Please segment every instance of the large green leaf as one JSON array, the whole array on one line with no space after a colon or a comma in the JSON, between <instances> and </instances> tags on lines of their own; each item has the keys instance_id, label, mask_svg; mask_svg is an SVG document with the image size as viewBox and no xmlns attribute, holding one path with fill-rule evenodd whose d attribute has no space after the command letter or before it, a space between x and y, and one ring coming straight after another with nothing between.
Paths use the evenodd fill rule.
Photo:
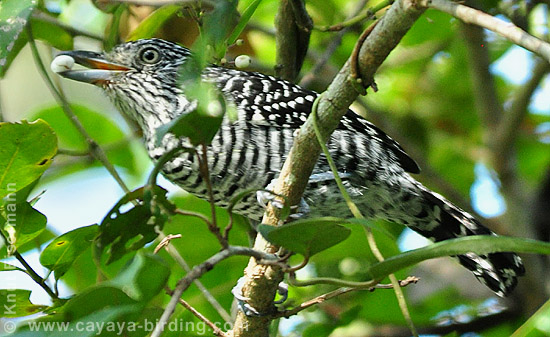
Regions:
<instances>
[{"instance_id":1,"label":"large green leaf","mask_svg":"<svg viewBox=\"0 0 550 337\"><path fill-rule=\"evenodd\" d=\"M299 220L283 226L277 227L261 224L258 228L259 232L269 241L272 243L308 257L314 255L343 241L350 235L351 231L347 228L339 225L346 220L334 218L316 218L312 219Z\"/></svg>"},{"instance_id":2,"label":"large green leaf","mask_svg":"<svg viewBox=\"0 0 550 337\"><path fill-rule=\"evenodd\" d=\"M14 239L16 240L11 244L17 249L26 243L29 242L39 236L46 229L47 220L45 216L34 208L29 203L26 202L18 204L11 204L7 203L5 206L5 214L6 218L0 216L0 223L4 224L3 228L12 241Z\"/></svg>"},{"instance_id":3,"label":"large green leaf","mask_svg":"<svg viewBox=\"0 0 550 337\"><path fill-rule=\"evenodd\" d=\"M44 121L40 120L30 123L24 120L19 123L0 123L0 161L0 199L8 194L16 192L38 179L49 166L57 150L57 139L55 134L51 127Z\"/></svg>"},{"instance_id":4,"label":"large green leaf","mask_svg":"<svg viewBox=\"0 0 550 337\"><path fill-rule=\"evenodd\" d=\"M140 39L144 39L153 37L157 31L161 28L164 23L179 11L183 8L178 5L166 5L161 7L154 11L142 21L140 23L129 35L127 38L127 41L132 41Z\"/></svg>"},{"instance_id":5,"label":"large green leaf","mask_svg":"<svg viewBox=\"0 0 550 337\"><path fill-rule=\"evenodd\" d=\"M45 267L55 272L55 276L58 280L68 270L76 258L86 250L92 244L93 240L97 233L98 229L98 225L90 225L92 226L81 227L63 234L52 241L42 252L40 256L40 263Z\"/></svg>"},{"instance_id":6,"label":"large green leaf","mask_svg":"<svg viewBox=\"0 0 550 337\"><path fill-rule=\"evenodd\" d=\"M20 40L21 34L34 8L38 2L37 0L2 0L0 4L0 78L3 77L11 62L18 53L24 44Z\"/></svg>"},{"instance_id":7,"label":"large green leaf","mask_svg":"<svg viewBox=\"0 0 550 337\"><path fill-rule=\"evenodd\" d=\"M59 26L55 24L44 20L38 17L32 17L30 21L33 34L34 38L46 42L50 45L57 49L62 50L69 50L73 49L73 36L64 29Z\"/></svg>"},{"instance_id":8,"label":"large green leaf","mask_svg":"<svg viewBox=\"0 0 550 337\"><path fill-rule=\"evenodd\" d=\"M30 290L16 289L0 289L0 306L2 309L2 317L19 317L26 316L40 312L44 310L48 306L39 305L35 305L31 303L29 299L31 292Z\"/></svg>"}]
</instances>

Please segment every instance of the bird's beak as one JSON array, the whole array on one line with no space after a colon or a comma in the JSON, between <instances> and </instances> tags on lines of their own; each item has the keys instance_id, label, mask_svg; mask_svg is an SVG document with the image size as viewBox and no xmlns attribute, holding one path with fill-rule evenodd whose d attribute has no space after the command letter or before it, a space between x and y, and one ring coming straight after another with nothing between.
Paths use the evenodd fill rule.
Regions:
<instances>
[{"instance_id":1,"label":"bird's beak","mask_svg":"<svg viewBox=\"0 0 550 337\"><path fill-rule=\"evenodd\" d=\"M74 60L74 62L90 69L71 70L72 64L69 67L61 68L61 70L56 72L63 77L82 82L98 85L102 85L108 83L115 74L132 69L126 66L108 61L104 58L102 54L88 51L67 51L59 54L56 58L57 59L61 56L68 56Z\"/></svg>"}]
</instances>

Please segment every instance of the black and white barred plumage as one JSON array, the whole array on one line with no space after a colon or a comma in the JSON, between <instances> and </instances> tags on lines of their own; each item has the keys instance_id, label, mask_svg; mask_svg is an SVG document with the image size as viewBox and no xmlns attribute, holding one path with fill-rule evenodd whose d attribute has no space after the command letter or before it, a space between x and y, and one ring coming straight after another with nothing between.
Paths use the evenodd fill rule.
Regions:
<instances>
[{"instance_id":1,"label":"black and white barred plumage","mask_svg":"<svg viewBox=\"0 0 550 337\"><path fill-rule=\"evenodd\" d=\"M228 103L236 107L238 118L232 122L226 117L209 150L208 157L216 204L223 207L236 195L251 188L263 189L277 176L292 145L294 133L307 118L317 94L288 82L258 73L239 71L210 65L202 73L203 80L214 84L223 94ZM328 142L328 147L348 191L363 213L370 218L380 218L406 225L431 240L438 241L469 235L495 235L470 215L416 181L409 173L419 173L418 165L404 152L401 146L372 124L349 110ZM187 144L186 139L177 139L172 135L166 135L162 144L158 147L155 136L156 128L195 108L196 103L188 100L178 85L178 68L188 59L189 51L181 46L158 39L134 41L120 45L104 55L76 52L64 53L74 56L77 62L91 66L86 55L109 62L107 66L94 66L100 69L110 69L112 64L118 64L108 77L104 74L88 77L71 75L71 70L60 75L102 86L119 110L136 120L143 130L147 149L152 159L156 160L169 149ZM481 256L471 253L458 256L460 263L473 272L478 279L499 295L506 295L517 285L517 277L525 273L521 259L515 253L496 253ZM338 191L325 157L321 155L309 182L304 198L311 208L308 216L348 216L348 209ZM192 154L185 153L164 165L163 175L189 192L202 197L206 196L206 187L199 173L198 164ZM248 195L233 210L255 220L261 219L263 212L254 195Z\"/></svg>"}]
</instances>

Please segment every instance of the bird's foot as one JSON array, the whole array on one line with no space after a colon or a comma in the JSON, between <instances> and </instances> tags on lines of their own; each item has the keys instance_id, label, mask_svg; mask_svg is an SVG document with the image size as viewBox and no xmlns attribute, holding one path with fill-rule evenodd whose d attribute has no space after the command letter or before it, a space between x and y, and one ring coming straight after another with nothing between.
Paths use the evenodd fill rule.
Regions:
<instances>
[{"instance_id":1,"label":"bird's foot","mask_svg":"<svg viewBox=\"0 0 550 337\"><path fill-rule=\"evenodd\" d=\"M273 207L275 207L279 209L283 209L285 205L283 201L276 194L272 192L276 182L276 179L273 179L267 187L263 190L256 192L257 199L260 204L265 208L270 202ZM290 206L290 212L289 219L295 220L304 217L310 210L309 206L305 200L302 197L298 205Z\"/></svg>"},{"instance_id":2,"label":"bird's foot","mask_svg":"<svg viewBox=\"0 0 550 337\"><path fill-rule=\"evenodd\" d=\"M244 285L245 281L245 277L241 277L231 291L237 301L239 309L247 316L252 316L256 317L267 316L272 313L262 313L247 302L251 299L242 295L242 289ZM288 297L288 285L283 282L279 283L277 293L281 296L280 300L274 301L274 304L282 304Z\"/></svg>"}]
</instances>

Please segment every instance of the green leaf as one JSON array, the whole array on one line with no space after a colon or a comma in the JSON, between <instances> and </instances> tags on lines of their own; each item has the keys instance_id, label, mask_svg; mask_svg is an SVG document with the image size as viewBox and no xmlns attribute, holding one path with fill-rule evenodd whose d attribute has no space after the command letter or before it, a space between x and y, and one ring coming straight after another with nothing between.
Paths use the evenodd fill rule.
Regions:
<instances>
[{"instance_id":1,"label":"green leaf","mask_svg":"<svg viewBox=\"0 0 550 337\"><path fill-rule=\"evenodd\" d=\"M311 219L300 220L283 226L277 227L261 224L258 228L259 232L270 242L276 245L284 247L294 252L308 257L312 256L345 240L351 234L351 230L339 224L345 220L334 218L315 218Z\"/></svg>"},{"instance_id":2,"label":"green leaf","mask_svg":"<svg viewBox=\"0 0 550 337\"><path fill-rule=\"evenodd\" d=\"M383 277L400 270L426 260L439 257L458 255L472 252L478 254L485 254L497 252L513 252L524 253L545 254L550 255L550 243L529 239L498 236L478 235L442 241L425 247L413 250L394 256L387 258L385 261L372 265L369 271L372 277L377 279Z\"/></svg>"},{"instance_id":3,"label":"green leaf","mask_svg":"<svg viewBox=\"0 0 550 337\"><path fill-rule=\"evenodd\" d=\"M127 41L132 41L140 39L144 39L154 37L155 33L165 24L165 22L183 8L179 5L166 5L161 7L154 11L143 20L140 23L130 34L127 38Z\"/></svg>"},{"instance_id":4,"label":"green leaf","mask_svg":"<svg viewBox=\"0 0 550 337\"><path fill-rule=\"evenodd\" d=\"M26 202L18 204L5 204L5 212L6 218L0 216L0 223L6 223L3 227L4 231L11 237L16 239L12 243L16 249L39 236L46 228L47 220L44 215L29 205L29 203Z\"/></svg>"},{"instance_id":5,"label":"green leaf","mask_svg":"<svg viewBox=\"0 0 550 337\"><path fill-rule=\"evenodd\" d=\"M108 307L113 307L138 304L139 303L127 296L120 288L102 284L87 289L71 298L63 307L61 310L64 314L64 318L69 321L74 321L82 318Z\"/></svg>"},{"instance_id":6,"label":"green leaf","mask_svg":"<svg viewBox=\"0 0 550 337\"><path fill-rule=\"evenodd\" d=\"M113 120L98 112L81 105L73 104L70 106L84 127L95 141L104 147L108 157L113 164L128 169L130 173L135 173L136 167L134 155L129 143L125 144L122 142L128 137ZM88 144L59 106L58 105L41 109L33 113L33 118L39 118L45 120L55 132L58 138L59 146L61 148L79 151L84 151L88 149ZM89 161L75 163L74 158L66 156L59 156L55 159L61 162L65 160L73 169L80 165L85 167L90 165ZM120 143L120 146L110 148L109 145Z\"/></svg>"},{"instance_id":7,"label":"green leaf","mask_svg":"<svg viewBox=\"0 0 550 337\"><path fill-rule=\"evenodd\" d=\"M12 271L16 270L17 271L26 272L26 271L18 267L4 262L0 262L0 271Z\"/></svg>"},{"instance_id":8,"label":"green leaf","mask_svg":"<svg viewBox=\"0 0 550 337\"><path fill-rule=\"evenodd\" d=\"M254 0L245 10L241 16L239 23L235 27L232 32L227 41L227 44L230 45L234 44L244 29L259 5L263 0Z\"/></svg>"},{"instance_id":9,"label":"green leaf","mask_svg":"<svg viewBox=\"0 0 550 337\"><path fill-rule=\"evenodd\" d=\"M182 115L168 123L157 128L157 142L160 142L167 133L171 133L178 137L188 137L192 145L209 144L220 128L225 110L226 105L223 98L216 89L205 83L193 83L187 86L186 95L197 102L197 107L192 111Z\"/></svg>"},{"instance_id":10,"label":"green leaf","mask_svg":"<svg viewBox=\"0 0 550 337\"><path fill-rule=\"evenodd\" d=\"M61 337L65 336L70 337L76 336L81 337L110 336L120 336L120 331L125 332L122 336L129 336L132 334L125 331L127 324L122 325L121 318L128 314L137 313L142 310L141 306L129 304L125 305L107 306L77 320L70 322L67 328L60 331L56 331L55 337ZM141 323L135 322L136 326ZM74 334L76 330L79 334Z\"/></svg>"},{"instance_id":11,"label":"green leaf","mask_svg":"<svg viewBox=\"0 0 550 337\"><path fill-rule=\"evenodd\" d=\"M55 278L58 279L68 270L76 258L81 254L92 244L93 240L97 233L98 229L97 224L79 228L63 234L55 239L44 249L40 255L40 263L45 267L55 272Z\"/></svg>"},{"instance_id":12,"label":"green leaf","mask_svg":"<svg viewBox=\"0 0 550 337\"><path fill-rule=\"evenodd\" d=\"M12 61L24 45L26 41L21 42L20 39L21 34L34 8L38 4L38 0L3 0L0 4L0 33L0 78L2 78Z\"/></svg>"},{"instance_id":13,"label":"green leaf","mask_svg":"<svg viewBox=\"0 0 550 337\"><path fill-rule=\"evenodd\" d=\"M214 56L220 59L225 55L226 47L226 39L228 32L232 31L232 27L236 24L239 16L237 9L237 0L215 1L214 9L205 15L203 21L203 33L193 47L195 51L197 46L202 49L201 46L207 45L213 47Z\"/></svg>"},{"instance_id":14,"label":"green leaf","mask_svg":"<svg viewBox=\"0 0 550 337\"><path fill-rule=\"evenodd\" d=\"M539 337L548 336L550 333L550 301L548 301L518 329L515 331L511 337Z\"/></svg>"},{"instance_id":15,"label":"green leaf","mask_svg":"<svg viewBox=\"0 0 550 337\"><path fill-rule=\"evenodd\" d=\"M108 282L108 284L119 287L130 297L138 301L148 301L162 290L168 280L170 273L170 268L162 259L155 255L138 253L127 267L115 278Z\"/></svg>"},{"instance_id":16,"label":"green leaf","mask_svg":"<svg viewBox=\"0 0 550 337\"><path fill-rule=\"evenodd\" d=\"M35 305L31 303L29 298L31 293L31 290L15 289L0 289L0 307L4 309L2 311L2 316L7 318L14 317L21 317L26 316L40 312L47 308L47 306L41 305Z\"/></svg>"},{"instance_id":17,"label":"green leaf","mask_svg":"<svg viewBox=\"0 0 550 337\"><path fill-rule=\"evenodd\" d=\"M109 247L107 251L109 256L106 262L108 264L119 259L124 255L128 253L139 249L156 238L155 225L162 229L167 217L160 214L153 215L151 209L151 205L143 202L144 198L144 187L126 194L109 212L102 222L99 229L99 234L97 238L100 252L102 252ZM157 187L154 198L155 202L159 202L170 207L166 198L166 190ZM124 212L120 209L128 205L134 206L129 210ZM132 201L138 201L138 205L132 205Z\"/></svg>"},{"instance_id":18,"label":"green leaf","mask_svg":"<svg viewBox=\"0 0 550 337\"><path fill-rule=\"evenodd\" d=\"M0 123L0 161L0 199L8 194L16 192L38 179L49 166L57 150L57 139L55 133L45 121L40 120L30 123L24 120L19 123Z\"/></svg>"},{"instance_id":19,"label":"green leaf","mask_svg":"<svg viewBox=\"0 0 550 337\"><path fill-rule=\"evenodd\" d=\"M45 21L39 18L34 17L30 19L31 25L32 30L34 38L46 42L50 45L57 49L62 50L73 50L73 36L64 29L57 25L53 23Z\"/></svg>"}]
</instances>

